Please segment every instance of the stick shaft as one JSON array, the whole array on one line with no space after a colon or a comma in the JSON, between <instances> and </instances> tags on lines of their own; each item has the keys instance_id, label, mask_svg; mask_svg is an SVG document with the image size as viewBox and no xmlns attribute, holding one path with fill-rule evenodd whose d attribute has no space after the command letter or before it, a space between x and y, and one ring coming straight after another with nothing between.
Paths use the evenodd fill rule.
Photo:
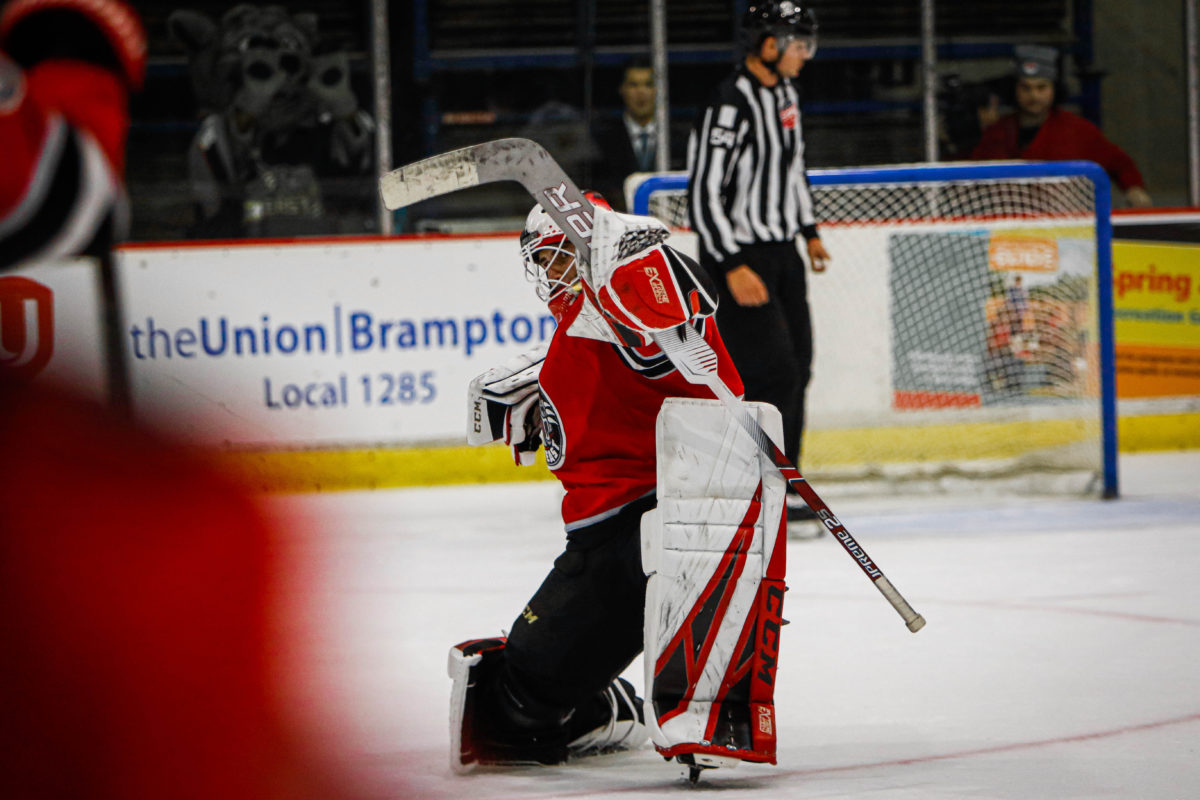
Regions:
<instances>
[{"instance_id":1,"label":"stick shaft","mask_svg":"<svg viewBox=\"0 0 1200 800\"><path fill-rule=\"evenodd\" d=\"M551 156L541 146L529 139L512 138L492 141L435 156L391 171L380 178L380 192L386 208L393 210L437 196L486 183L502 181L517 181L534 197L577 248L580 259L590 260L594 207ZM654 340L686 379L710 388L842 545L915 633L926 621L906 601L750 413L718 376L716 355L700 335L687 324L655 335Z\"/></svg>"},{"instance_id":2,"label":"stick shaft","mask_svg":"<svg viewBox=\"0 0 1200 800\"><path fill-rule=\"evenodd\" d=\"M716 356L703 338L690 325L683 325L655 336L656 343L690 382L706 384L769 458L784 477L803 499L903 619L910 631L915 632L925 626L925 619L913 609L802 475L720 378L715 369Z\"/></svg>"}]
</instances>

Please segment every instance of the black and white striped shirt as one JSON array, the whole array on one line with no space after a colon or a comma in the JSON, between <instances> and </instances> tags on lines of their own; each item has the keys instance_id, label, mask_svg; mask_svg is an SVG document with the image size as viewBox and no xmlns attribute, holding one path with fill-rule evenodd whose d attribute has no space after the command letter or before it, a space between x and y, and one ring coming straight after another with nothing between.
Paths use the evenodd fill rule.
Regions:
<instances>
[{"instance_id":1,"label":"black and white striped shirt","mask_svg":"<svg viewBox=\"0 0 1200 800\"><path fill-rule=\"evenodd\" d=\"M817 236L813 204L804 162L804 147L798 93L790 81L782 79L773 87L765 87L743 66L718 86L709 105L704 109L692 131L689 146L688 212L691 226L699 236L702 253L726 270L739 265L738 254L746 245L791 241L800 233L808 240Z\"/></svg>"}]
</instances>

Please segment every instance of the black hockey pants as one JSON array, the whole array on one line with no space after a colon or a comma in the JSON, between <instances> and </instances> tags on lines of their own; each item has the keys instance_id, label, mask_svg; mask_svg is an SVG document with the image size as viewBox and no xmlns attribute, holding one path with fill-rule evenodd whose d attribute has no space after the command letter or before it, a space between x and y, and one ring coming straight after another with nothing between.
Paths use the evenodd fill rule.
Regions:
<instances>
[{"instance_id":1,"label":"black hockey pants","mask_svg":"<svg viewBox=\"0 0 1200 800\"><path fill-rule=\"evenodd\" d=\"M608 686L643 650L643 622L646 582L641 563L640 526L642 514L656 505L654 496L634 501L613 517L568 534L566 548L511 629L505 653L505 676L515 687L545 705L564 710L573 709Z\"/></svg>"}]
</instances>

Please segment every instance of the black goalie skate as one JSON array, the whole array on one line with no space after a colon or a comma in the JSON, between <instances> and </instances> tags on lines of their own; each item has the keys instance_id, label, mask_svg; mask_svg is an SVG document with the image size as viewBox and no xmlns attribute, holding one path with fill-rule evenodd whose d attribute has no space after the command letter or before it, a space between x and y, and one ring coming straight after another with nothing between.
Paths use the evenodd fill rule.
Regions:
<instances>
[{"instance_id":1,"label":"black goalie skate","mask_svg":"<svg viewBox=\"0 0 1200 800\"><path fill-rule=\"evenodd\" d=\"M452 647L449 655L448 672L453 681L450 706L451 766L455 772L466 773L478 765L514 766L523 765L552 765L565 763L568 759L638 747L646 742L648 735L642 716L642 702L628 682L620 678L575 711L544 724L530 724L530 719L517 719L513 712L513 702L505 703L501 698L507 688L497 685L506 641L501 637L468 641Z\"/></svg>"},{"instance_id":2,"label":"black goalie skate","mask_svg":"<svg viewBox=\"0 0 1200 800\"><path fill-rule=\"evenodd\" d=\"M631 684L619 677L612 684L575 711L569 723L571 738L568 747L571 758L632 749L642 746L648 741L648 731L645 725L641 698L637 697Z\"/></svg>"}]
</instances>

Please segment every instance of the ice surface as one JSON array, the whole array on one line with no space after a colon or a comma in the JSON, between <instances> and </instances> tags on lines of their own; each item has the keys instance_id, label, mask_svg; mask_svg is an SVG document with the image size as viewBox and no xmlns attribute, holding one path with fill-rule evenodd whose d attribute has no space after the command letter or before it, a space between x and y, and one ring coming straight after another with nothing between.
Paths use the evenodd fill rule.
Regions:
<instances>
[{"instance_id":1,"label":"ice surface","mask_svg":"<svg viewBox=\"0 0 1200 800\"><path fill-rule=\"evenodd\" d=\"M888 798L894 800L957 798L1200 798L1200 593L1194 576L1200 561L1200 452L1122 456L1122 500L846 500L833 508L929 625L914 636L836 542L828 538L789 541L789 585L778 685L779 764L708 772L695 790L732 798ZM534 483L300 496L275 499L306 571L293 585L304 606L286 622L300 653L289 671L288 698L297 717L324 730L328 741L380 797L461 798L654 797L689 791L677 768L647 749L558 767L484 771L458 778L448 768L446 651L456 641L495 634L511 624L563 545L556 483ZM640 689L640 660L626 673Z\"/></svg>"}]
</instances>

